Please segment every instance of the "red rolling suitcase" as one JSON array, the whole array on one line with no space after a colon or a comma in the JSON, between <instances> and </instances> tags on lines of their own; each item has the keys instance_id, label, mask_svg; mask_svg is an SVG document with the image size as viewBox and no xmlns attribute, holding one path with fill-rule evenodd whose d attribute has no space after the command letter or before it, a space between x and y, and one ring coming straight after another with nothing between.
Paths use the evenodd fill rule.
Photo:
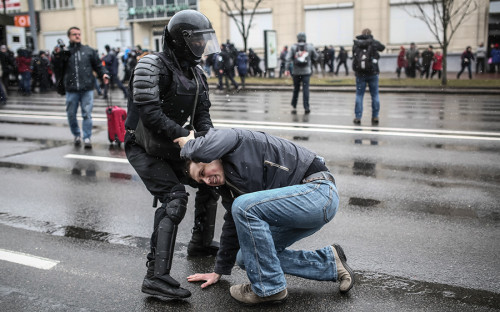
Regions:
<instances>
[{"instance_id":1,"label":"red rolling suitcase","mask_svg":"<svg viewBox=\"0 0 500 312\"><path fill-rule=\"evenodd\" d=\"M125 122L127 115L126 110L117 106L112 104L111 96L111 92L109 90L108 95L106 113L108 124L108 136L110 143L116 142L120 147L120 144L124 142L125 132L126 134L125 126Z\"/></svg>"}]
</instances>

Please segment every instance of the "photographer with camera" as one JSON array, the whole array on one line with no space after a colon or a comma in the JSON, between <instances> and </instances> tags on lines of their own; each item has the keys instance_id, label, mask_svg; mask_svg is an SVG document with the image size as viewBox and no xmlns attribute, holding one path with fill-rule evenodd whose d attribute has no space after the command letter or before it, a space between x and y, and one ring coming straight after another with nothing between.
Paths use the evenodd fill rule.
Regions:
<instances>
[{"instance_id":1,"label":"photographer with camera","mask_svg":"<svg viewBox=\"0 0 500 312\"><path fill-rule=\"evenodd\" d=\"M95 83L94 71L102 78L105 84L109 84L109 74L102 64L96 51L89 46L81 44L81 30L77 27L70 27L67 33L70 42L68 51L65 49L62 40L58 40L58 45L61 49L59 57L54 55L54 68L60 68L59 74L55 69L56 76L61 77L64 90L59 89L60 84L58 80L58 94L66 94L66 108L68 120L71 132L74 136L74 146L81 146L81 133L76 116L79 104L81 105L83 139L85 148L92 148L91 142L92 128L92 119L91 115L93 107L93 99L94 95L93 91Z\"/></svg>"}]
</instances>

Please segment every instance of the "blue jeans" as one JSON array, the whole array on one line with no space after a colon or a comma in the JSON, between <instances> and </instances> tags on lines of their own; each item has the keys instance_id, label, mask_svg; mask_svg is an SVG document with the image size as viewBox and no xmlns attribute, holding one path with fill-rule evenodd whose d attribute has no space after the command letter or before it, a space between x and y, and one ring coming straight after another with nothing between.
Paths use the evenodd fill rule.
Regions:
<instances>
[{"instance_id":1,"label":"blue jeans","mask_svg":"<svg viewBox=\"0 0 500 312\"><path fill-rule=\"evenodd\" d=\"M294 90L293 93L292 102L291 104L295 110L297 105L299 90L300 92L300 86L302 82L303 90L303 105L305 110L309 110L309 89L310 75L293 75Z\"/></svg>"},{"instance_id":2,"label":"blue jeans","mask_svg":"<svg viewBox=\"0 0 500 312\"><path fill-rule=\"evenodd\" d=\"M31 72L23 72L22 74L21 72L20 90L26 94L31 94Z\"/></svg>"},{"instance_id":3,"label":"blue jeans","mask_svg":"<svg viewBox=\"0 0 500 312\"><path fill-rule=\"evenodd\" d=\"M76 137L80 137L80 130L77 119L77 113L79 104L81 104L81 112L83 120L82 123L83 139L90 138L92 134L92 119L91 115L93 107L93 98L94 94L93 90L88 91L66 92L66 108L67 116L71 132Z\"/></svg>"},{"instance_id":4,"label":"blue jeans","mask_svg":"<svg viewBox=\"0 0 500 312\"><path fill-rule=\"evenodd\" d=\"M356 89L355 112L355 116L357 119L361 119L363 111L363 99L366 87L366 84L368 84L372 100L372 118L379 116L380 105L378 84L379 84L379 75L373 75L366 77L356 77Z\"/></svg>"},{"instance_id":5,"label":"blue jeans","mask_svg":"<svg viewBox=\"0 0 500 312\"><path fill-rule=\"evenodd\" d=\"M246 271L254 292L259 296L263 297L275 294L287 288L284 274L289 274L313 280L330 280L335 281L337 277L337 271L332 247L328 246L314 251L296 250L286 249L291 245L301 239L309 236L318 231L334 217L338 209L339 199L336 187L332 182L325 180L318 180L306 184L302 184L246 194L235 199L232 206L232 214L237 230L240 247L236 261L239 266Z\"/></svg>"}]
</instances>

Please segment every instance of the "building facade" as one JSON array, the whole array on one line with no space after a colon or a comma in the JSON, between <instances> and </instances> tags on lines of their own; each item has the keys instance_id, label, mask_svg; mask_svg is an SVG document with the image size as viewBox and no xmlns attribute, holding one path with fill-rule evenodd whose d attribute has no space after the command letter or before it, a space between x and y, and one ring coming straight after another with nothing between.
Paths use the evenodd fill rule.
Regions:
<instances>
[{"instance_id":1,"label":"building facade","mask_svg":"<svg viewBox=\"0 0 500 312\"><path fill-rule=\"evenodd\" d=\"M298 32L306 32L307 40L318 48L322 48L326 45L332 45L338 50L341 45L350 51L353 38L365 28L370 28L375 38L385 44L387 48L382 55L395 55L401 46L409 46L410 42L415 42L420 49L425 48L429 45L440 46L424 22L410 15L415 9L404 4L405 0L262 0L253 17L247 46L262 54L264 47L264 30L274 30L278 48L295 43ZM220 42L232 41L238 49L243 49L243 41L235 22L221 10L221 0L33 0L38 19L38 41L39 49L52 50L59 38L67 42L66 32L69 27L76 26L82 30L82 42L103 51L106 44L124 49L138 45L145 49L157 51L161 49L161 39L163 28L174 13L188 8L200 10L211 20ZM451 54L460 54L468 46L472 46L474 50L481 42L488 43L500 43L498 23L500 11L500 1L476 0L477 9L468 15L450 42L449 50ZM29 10L28 0L6 0L9 15L27 15ZM251 17L247 11L244 17L246 21ZM254 2L246 1L248 6Z\"/></svg>"}]
</instances>

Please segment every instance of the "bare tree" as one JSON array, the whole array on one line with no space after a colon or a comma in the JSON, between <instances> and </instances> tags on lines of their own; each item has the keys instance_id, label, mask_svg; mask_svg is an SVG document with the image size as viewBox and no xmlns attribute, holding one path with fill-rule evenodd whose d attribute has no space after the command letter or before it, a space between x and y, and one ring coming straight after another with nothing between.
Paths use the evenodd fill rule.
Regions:
<instances>
[{"instance_id":1,"label":"bare tree","mask_svg":"<svg viewBox=\"0 0 500 312\"><path fill-rule=\"evenodd\" d=\"M254 15L258 7L263 0L220 0L220 7L221 11L231 18L235 23L242 37L244 45L244 50L246 53L247 47L247 42L249 35L249 33ZM248 23L245 23L245 14L250 14Z\"/></svg>"},{"instance_id":2,"label":"bare tree","mask_svg":"<svg viewBox=\"0 0 500 312\"><path fill-rule=\"evenodd\" d=\"M443 51L443 66L442 85L447 85L447 54L448 46L453 36L466 17L478 8L477 0L436 0L422 1L414 0L412 1L406 1L405 4L414 6L417 11L410 11L407 6L405 9L408 14L423 21L427 26L438 42L438 43ZM425 10L430 7L430 10Z\"/></svg>"}]
</instances>

